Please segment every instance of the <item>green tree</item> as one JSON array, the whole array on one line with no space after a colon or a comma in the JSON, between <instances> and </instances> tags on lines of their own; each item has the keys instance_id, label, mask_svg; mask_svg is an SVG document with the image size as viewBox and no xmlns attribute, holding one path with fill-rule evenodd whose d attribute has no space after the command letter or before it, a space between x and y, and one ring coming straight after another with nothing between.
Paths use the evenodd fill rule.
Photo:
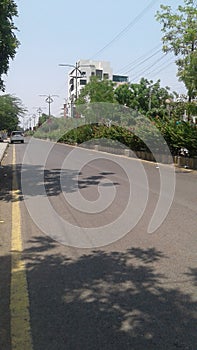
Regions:
<instances>
[{"instance_id":1,"label":"green tree","mask_svg":"<svg viewBox=\"0 0 197 350\"><path fill-rule=\"evenodd\" d=\"M178 74L178 75L180 78L180 80L184 81L186 87L188 92L188 96L190 96L190 103L192 98L194 99L197 95L197 51L193 51L189 56L185 58L185 68L183 69L179 69Z\"/></svg>"},{"instance_id":2,"label":"green tree","mask_svg":"<svg viewBox=\"0 0 197 350\"><path fill-rule=\"evenodd\" d=\"M1 95L0 98L0 130L6 130L9 132L17 129L19 122L19 117L23 117L25 112L26 112L25 108L23 107L20 99L14 96L8 94L6 95Z\"/></svg>"},{"instance_id":3,"label":"green tree","mask_svg":"<svg viewBox=\"0 0 197 350\"><path fill-rule=\"evenodd\" d=\"M184 0L184 6L179 5L176 11L173 12L171 6L161 5L161 11L156 13L156 17L157 21L161 23L163 35L162 39L163 43L163 50L165 53L169 52L173 52L177 58L176 63L178 68L178 72L177 74L180 80L183 81L187 89L189 102L197 95L197 63L196 65L197 59L196 55L197 43L197 0Z\"/></svg>"},{"instance_id":4,"label":"green tree","mask_svg":"<svg viewBox=\"0 0 197 350\"><path fill-rule=\"evenodd\" d=\"M12 0L0 0L0 90L4 91L5 87L4 88L4 83L2 77L3 74L7 74L9 67L9 60L14 58L15 54L16 54L16 50L19 45L19 41L18 41L14 32L17 28L15 26L13 21L13 17L17 16L17 7L14 1Z\"/></svg>"},{"instance_id":5,"label":"green tree","mask_svg":"<svg viewBox=\"0 0 197 350\"><path fill-rule=\"evenodd\" d=\"M132 102L133 96L133 94L131 90L131 84L126 83L118 86L115 90L115 98L119 104L129 107L130 107Z\"/></svg>"},{"instance_id":6,"label":"green tree","mask_svg":"<svg viewBox=\"0 0 197 350\"><path fill-rule=\"evenodd\" d=\"M115 89L115 97L119 104L125 105L130 108L138 111L142 114L146 115L155 116L155 115L164 116L167 112L166 99L173 99L173 95L168 87L162 88L160 85L160 79L155 83L144 78L142 78L139 83L134 83L121 85Z\"/></svg>"},{"instance_id":7,"label":"green tree","mask_svg":"<svg viewBox=\"0 0 197 350\"><path fill-rule=\"evenodd\" d=\"M106 102L111 103L115 102L114 93L114 83L111 81L107 79L101 80L97 77L96 76L92 76L89 83L82 89L76 104L83 104L89 102L93 103L102 102Z\"/></svg>"},{"instance_id":8,"label":"green tree","mask_svg":"<svg viewBox=\"0 0 197 350\"><path fill-rule=\"evenodd\" d=\"M42 114L39 118L38 122L38 126L40 126L46 122L49 118L49 116L47 114L43 113Z\"/></svg>"},{"instance_id":9,"label":"green tree","mask_svg":"<svg viewBox=\"0 0 197 350\"><path fill-rule=\"evenodd\" d=\"M155 122L157 127L158 128L168 144L169 147L172 153L173 154L177 154L181 147L186 147L189 151L190 156L195 156L197 151L197 130L196 126L187 122L180 121L178 122L176 117L171 117L173 118L170 118L164 122L162 120L158 120L158 118Z\"/></svg>"}]
</instances>

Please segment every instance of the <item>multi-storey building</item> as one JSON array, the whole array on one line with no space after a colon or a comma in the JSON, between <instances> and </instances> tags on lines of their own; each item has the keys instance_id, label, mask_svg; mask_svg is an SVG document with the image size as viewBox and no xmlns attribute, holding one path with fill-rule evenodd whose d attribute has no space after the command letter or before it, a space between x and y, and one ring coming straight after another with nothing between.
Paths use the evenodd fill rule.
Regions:
<instances>
[{"instance_id":1,"label":"multi-storey building","mask_svg":"<svg viewBox=\"0 0 197 350\"><path fill-rule=\"evenodd\" d=\"M114 81L118 85L124 83L128 83L128 76L114 75L109 61L82 60L82 59L76 63L75 67L69 72L68 87L68 101L67 106L68 116L71 117L73 108L74 102L79 95L81 90L90 80L91 76L97 76L100 80L107 79Z\"/></svg>"}]
</instances>

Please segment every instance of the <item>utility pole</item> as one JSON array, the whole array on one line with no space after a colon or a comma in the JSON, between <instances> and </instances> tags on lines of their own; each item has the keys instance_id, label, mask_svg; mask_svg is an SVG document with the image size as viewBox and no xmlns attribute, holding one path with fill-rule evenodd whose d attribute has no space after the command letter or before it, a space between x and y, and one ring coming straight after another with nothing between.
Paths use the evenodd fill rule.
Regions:
<instances>
[{"instance_id":1,"label":"utility pole","mask_svg":"<svg viewBox=\"0 0 197 350\"><path fill-rule=\"evenodd\" d=\"M59 64L59 66L63 66L70 67L74 68L74 69L69 75L75 79L75 99L79 98L78 97L77 80L78 79L84 78L84 75L83 75L81 70L78 68L83 67L91 67L95 68L95 65L93 64L81 64L81 65L76 62L75 65L71 64ZM70 75L74 73L75 70L75 75ZM78 75L78 71L79 73L81 75Z\"/></svg>"},{"instance_id":2,"label":"utility pole","mask_svg":"<svg viewBox=\"0 0 197 350\"><path fill-rule=\"evenodd\" d=\"M38 114L39 119L43 111L43 109L46 109L46 107L34 107L32 108L37 110L36 111Z\"/></svg>"},{"instance_id":3,"label":"utility pole","mask_svg":"<svg viewBox=\"0 0 197 350\"><path fill-rule=\"evenodd\" d=\"M31 124L32 118L30 117L28 121L29 121L29 130L31 130Z\"/></svg>"},{"instance_id":4,"label":"utility pole","mask_svg":"<svg viewBox=\"0 0 197 350\"><path fill-rule=\"evenodd\" d=\"M46 97L45 102L49 103L48 104L48 116L50 119L51 113L51 103L53 103L53 101L54 101L52 97L60 97L57 95L40 95L38 96L45 97Z\"/></svg>"},{"instance_id":5,"label":"utility pole","mask_svg":"<svg viewBox=\"0 0 197 350\"><path fill-rule=\"evenodd\" d=\"M75 95L73 100L73 95L71 96L70 101L71 113L71 117L73 117L73 113L74 101L76 101L78 97L78 93L77 80L82 77L82 73L77 62L76 63L75 65L71 64L59 64L59 66L63 66L70 67L74 68L72 72L68 75L74 79L75 79ZM75 75L74 76L70 74L74 73L75 71ZM79 76L78 74L79 72Z\"/></svg>"},{"instance_id":6,"label":"utility pole","mask_svg":"<svg viewBox=\"0 0 197 350\"><path fill-rule=\"evenodd\" d=\"M78 97L78 79L80 79L84 77L84 76L79 68L82 67L95 67L95 65L88 65L84 64L80 65L77 61L74 66L74 64L59 64L59 66L71 67L74 68L70 74L69 72L69 76L75 79L75 93L73 97L73 95L68 98L70 98L71 110L71 117L73 117L73 111L74 101L76 101ZM74 96L74 100L73 98ZM75 75L72 75L73 74Z\"/></svg>"},{"instance_id":7,"label":"utility pole","mask_svg":"<svg viewBox=\"0 0 197 350\"><path fill-rule=\"evenodd\" d=\"M39 119L42 113L42 108L40 106L37 110L38 115Z\"/></svg>"},{"instance_id":8,"label":"utility pole","mask_svg":"<svg viewBox=\"0 0 197 350\"><path fill-rule=\"evenodd\" d=\"M74 68L74 69L71 74L70 73L70 76L74 78L75 80L75 100L77 100L78 96L77 80L83 77L81 70L78 68L80 67L76 61L76 64L75 65L71 64L59 64L59 66L65 66ZM75 70L75 75L73 76L71 75L73 73L74 73ZM79 73L81 75L78 75L78 71Z\"/></svg>"},{"instance_id":9,"label":"utility pole","mask_svg":"<svg viewBox=\"0 0 197 350\"><path fill-rule=\"evenodd\" d=\"M36 115L34 114L33 113L32 117L34 121L33 126L34 129L36 125Z\"/></svg>"}]
</instances>

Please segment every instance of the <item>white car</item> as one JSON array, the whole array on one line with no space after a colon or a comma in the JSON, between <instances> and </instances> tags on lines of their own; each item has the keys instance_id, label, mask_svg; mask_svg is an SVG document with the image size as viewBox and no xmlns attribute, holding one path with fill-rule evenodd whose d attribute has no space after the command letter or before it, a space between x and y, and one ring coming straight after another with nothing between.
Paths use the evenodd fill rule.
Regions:
<instances>
[{"instance_id":1,"label":"white car","mask_svg":"<svg viewBox=\"0 0 197 350\"><path fill-rule=\"evenodd\" d=\"M23 131L12 131L10 138L10 143L19 142L24 143L24 136L22 132Z\"/></svg>"}]
</instances>

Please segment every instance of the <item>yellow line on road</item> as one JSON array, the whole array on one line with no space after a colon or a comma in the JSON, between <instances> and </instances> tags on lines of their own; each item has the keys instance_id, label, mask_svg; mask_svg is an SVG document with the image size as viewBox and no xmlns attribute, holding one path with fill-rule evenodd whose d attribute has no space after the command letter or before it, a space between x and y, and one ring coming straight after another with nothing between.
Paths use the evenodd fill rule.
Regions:
<instances>
[{"instance_id":1,"label":"yellow line on road","mask_svg":"<svg viewBox=\"0 0 197 350\"><path fill-rule=\"evenodd\" d=\"M12 193L12 226L11 249L11 280L10 303L11 332L11 340L12 350L33 350L32 344L31 331L30 325L29 302L27 281L25 265L22 256L23 247L22 246L21 223L21 218L19 202L19 192L16 171L16 161L15 148L13 145L13 162L12 160L13 168Z\"/></svg>"}]
</instances>

